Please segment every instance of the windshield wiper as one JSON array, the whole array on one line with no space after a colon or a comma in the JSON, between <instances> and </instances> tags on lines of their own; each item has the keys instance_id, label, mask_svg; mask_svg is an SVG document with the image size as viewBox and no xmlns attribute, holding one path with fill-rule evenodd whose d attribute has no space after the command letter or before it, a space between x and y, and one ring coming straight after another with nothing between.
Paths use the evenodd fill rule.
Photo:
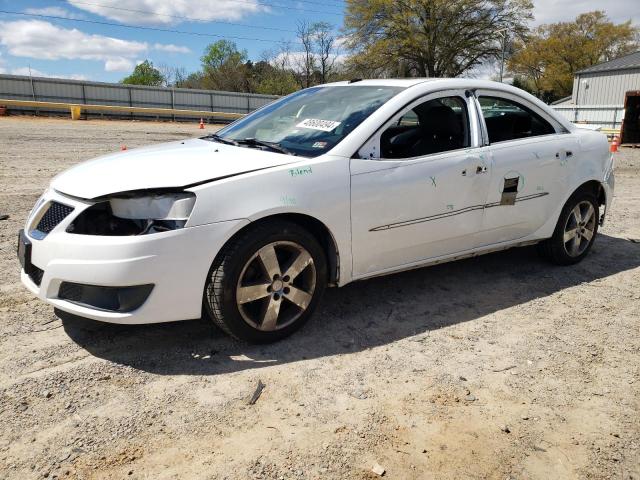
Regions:
<instances>
[{"instance_id":1,"label":"windshield wiper","mask_svg":"<svg viewBox=\"0 0 640 480\"><path fill-rule=\"evenodd\" d=\"M295 156L296 154L277 143L259 140L255 138L244 138L246 139L236 140L236 144L243 145L262 146L270 149L276 152Z\"/></svg>"},{"instance_id":2,"label":"windshield wiper","mask_svg":"<svg viewBox=\"0 0 640 480\"><path fill-rule=\"evenodd\" d=\"M203 138L210 138L217 142L229 145L232 145L237 146L238 144L236 141L229 139L224 138L216 134L207 135L207 136Z\"/></svg>"}]
</instances>

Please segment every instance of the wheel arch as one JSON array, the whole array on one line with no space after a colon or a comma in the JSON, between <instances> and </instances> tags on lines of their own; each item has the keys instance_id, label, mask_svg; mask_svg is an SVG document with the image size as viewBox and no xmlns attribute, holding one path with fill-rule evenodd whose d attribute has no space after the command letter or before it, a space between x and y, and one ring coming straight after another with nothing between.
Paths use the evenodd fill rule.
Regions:
<instances>
[{"instance_id":1,"label":"wheel arch","mask_svg":"<svg viewBox=\"0 0 640 480\"><path fill-rule=\"evenodd\" d=\"M606 205L606 192L601 182L597 180L589 180L580 185L571 195L570 197L574 195L578 192L588 191L593 193L596 197L598 201L599 205Z\"/></svg>"},{"instance_id":2,"label":"wheel arch","mask_svg":"<svg viewBox=\"0 0 640 480\"><path fill-rule=\"evenodd\" d=\"M226 245L245 233L249 229L254 228L258 225L276 220L284 220L298 225L306 230L314 236L320 244L326 256L328 268L328 284L332 286L337 285L340 273L340 258L337 243L334 236L327 226L321 221L316 218L306 214L289 212L285 213L279 213L269 214L253 220L249 223L241 228L230 237L225 244Z\"/></svg>"}]
</instances>

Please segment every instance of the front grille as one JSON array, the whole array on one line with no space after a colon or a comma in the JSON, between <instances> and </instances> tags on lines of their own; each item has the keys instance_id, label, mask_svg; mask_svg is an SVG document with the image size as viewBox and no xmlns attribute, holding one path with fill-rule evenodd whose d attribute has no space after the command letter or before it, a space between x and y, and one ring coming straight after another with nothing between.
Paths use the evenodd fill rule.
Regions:
<instances>
[{"instance_id":1,"label":"front grille","mask_svg":"<svg viewBox=\"0 0 640 480\"><path fill-rule=\"evenodd\" d=\"M44 271L32 264L30 266L29 264L26 272L27 274L35 284L39 287L41 283L44 273Z\"/></svg>"},{"instance_id":2,"label":"front grille","mask_svg":"<svg viewBox=\"0 0 640 480\"><path fill-rule=\"evenodd\" d=\"M36 230L45 234L48 234L74 210L72 207L54 201L53 200L37 225Z\"/></svg>"}]
</instances>

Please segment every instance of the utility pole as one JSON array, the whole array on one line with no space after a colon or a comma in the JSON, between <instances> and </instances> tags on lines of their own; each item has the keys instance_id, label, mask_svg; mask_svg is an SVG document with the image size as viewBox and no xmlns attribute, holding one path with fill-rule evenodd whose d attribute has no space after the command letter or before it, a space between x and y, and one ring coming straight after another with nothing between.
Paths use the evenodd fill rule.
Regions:
<instances>
[{"instance_id":1,"label":"utility pole","mask_svg":"<svg viewBox=\"0 0 640 480\"><path fill-rule=\"evenodd\" d=\"M499 34L502 38L502 51L500 69L500 81L502 84L503 80L504 67L506 46L507 34L508 29L505 28L500 30L495 33Z\"/></svg>"}]
</instances>

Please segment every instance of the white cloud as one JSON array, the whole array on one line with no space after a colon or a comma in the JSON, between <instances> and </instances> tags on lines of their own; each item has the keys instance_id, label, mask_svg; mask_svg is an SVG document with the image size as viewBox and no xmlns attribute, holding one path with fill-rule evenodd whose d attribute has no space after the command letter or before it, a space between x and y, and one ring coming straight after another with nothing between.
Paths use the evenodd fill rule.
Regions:
<instances>
[{"instance_id":1,"label":"white cloud","mask_svg":"<svg viewBox=\"0 0 640 480\"><path fill-rule=\"evenodd\" d=\"M191 52L191 50L184 46L180 46L172 44L163 44L156 43L152 46L156 50L162 51L170 53L182 53L186 54Z\"/></svg>"},{"instance_id":2,"label":"white cloud","mask_svg":"<svg viewBox=\"0 0 640 480\"><path fill-rule=\"evenodd\" d=\"M85 18L83 15L75 14L63 8L55 6L39 8L28 8L23 12L30 14L52 16L61 17L71 19L80 19Z\"/></svg>"},{"instance_id":3,"label":"white cloud","mask_svg":"<svg viewBox=\"0 0 640 480\"><path fill-rule=\"evenodd\" d=\"M113 71L123 71L125 72L132 71L134 67L134 63L132 60L125 58L111 58L106 60L105 65L105 70L110 72Z\"/></svg>"},{"instance_id":4,"label":"white cloud","mask_svg":"<svg viewBox=\"0 0 640 480\"><path fill-rule=\"evenodd\" d=\"M554 0L534 0L534 13L535 19L534 24L550 23L562 21L569 21L575 18L578 14L596 10L604 10L611 20L617 23L631 19L636 24L640 18L640 2L637 0L616 0L607 2L603 2L594 0L572 0L571 2Z\"/></svg>"},{"instance_id":5,"label":"white cloud","mask_svg":"<svg viewBox=\"0 0 640 480\"><path fill-rule=\"evenodd\" d=\"M58 78L62 78L76 80L86 80L89 78L87 76L79 74L53 74L45 73L41 71L34 68L24 67L20 67L12 69L8 72L14 75L19 75L39 77Z\"/></svg>"},{"instance_id":6,"label":"white cloud","mask_svg":"<svg viewBox=\"0 0 640 480\"><path fill-rule=\"evenodd\" d=\"M24 67L19 67L11 70L10 73L14 75L23 75L27 76L31 75L32 76L47 77L48 75L34 68Z\"/></svg>"},{"instance_id":7,"label":"white cloud","mask_svg":"<svg viewBox=\"0 0 640 480\"><path fill-rule=\"evenodd\" d=\"M269 10L265 6L261 5L255 0L238 1L228 0L129 0L125 2L118 0L101 0L100 4L92 4L79 0L68 0L69 3L77 8L114 20L126 23L134 22L138 24L165 24L178 23L182 21L179 17L187 17L204 22L214 20L238 20L248 15ZM141 14L140 11L153 12L156 14Z\"/></svg>"},{"instance_id":8,"label":"white cloud","mask_svg":"<svg viewBox=\"0 0 640 480\"><path fill-rule=\"evenodd\" d=\"M0 22L0 45L6 47L8 53L14 56L50 60L68 59L73 60L92 60L105 62L105 71L124 71L133 69L135 60L149 51L149 45L145 42L131 41L94 34L88 34L76 29L67 29L56 26L48 22L39 20L22 20L10 22ZM182 52L184 47L173 45L155 44L154 48L160 50Z\"/></svg>"},{"instance_id":9,"label":"white cloud","mask_svg":"<svg viewBox=\"0 0 640 480\"><path fill-rule=\"evenodd\" d=\"M279 66L283 64L297 73L302 73L305 68L305 61L306 55L304 51L295 51L287 53L283 52L278 54L270 60L270 63L275 66ZM338 67L343 64L344 64L348 57L348 54L343 54L338 52L338 54L331 58L334 67ZM317 69L319 66L319 55L313 54L316 64Z\"/></svg>"}]
</instances>

